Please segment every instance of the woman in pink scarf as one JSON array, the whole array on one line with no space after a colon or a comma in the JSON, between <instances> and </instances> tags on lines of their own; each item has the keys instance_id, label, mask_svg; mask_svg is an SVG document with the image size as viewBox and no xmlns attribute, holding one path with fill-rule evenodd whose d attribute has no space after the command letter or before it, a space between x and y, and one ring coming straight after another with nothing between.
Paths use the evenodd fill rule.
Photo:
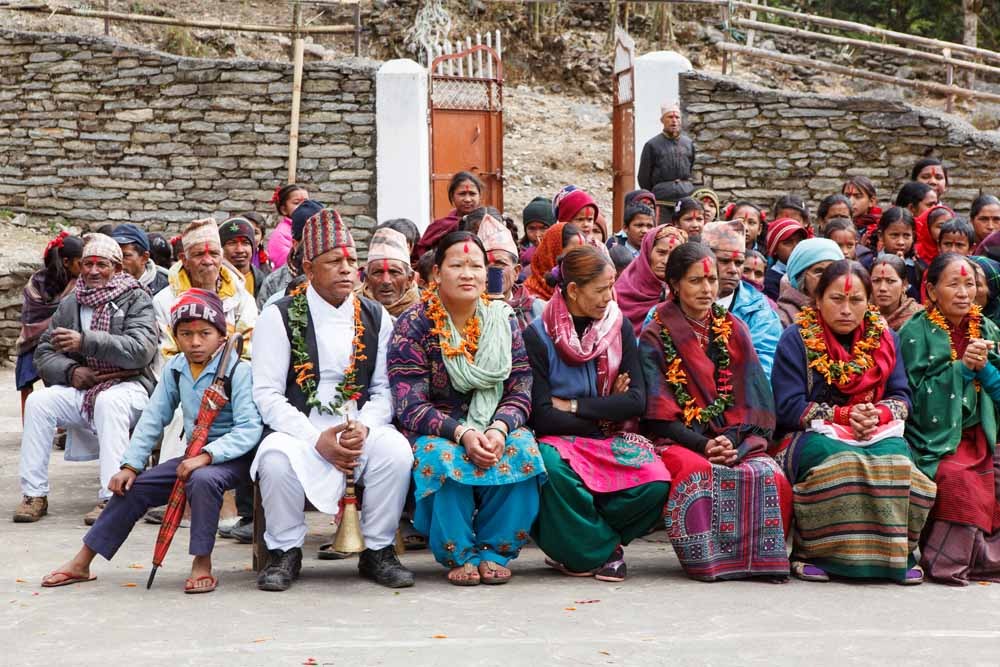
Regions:
<instances>
[{"instance_id":1,"label":"woman in pink scarf","mask_svg":"<svg viewBox=\"0 0 1000 667\"><path fill-rule=\"evenodd\" d=\"M645 411L646 397L644 378L631 325L624 319L613 298L615 269L597 249L586 245L569 250L554 272L557 285L542 315L524 330L524 340L533 373L531 425L536 431L549 482L541 488L539 515L531 536L548 556L547 564L570 576L592 576L605 581L623 581L626 575L623 546L660 523L668 489L669 474L647 439L636 434L637 418Z\"/></svg>"},{"instance_id":2,"label":"woman in pink scarf","mask_svg":"<svg viewBox=\"0 0 1000 667\"><path fill-rule=\"evenodd\" d=\"M649 231L643 238L639 254L622 273L617 282L615 287L617 301L623 313L631 323L636 337L641 333L645 319L651 308L662 302L665 295L666 285L664 280L666 263L671 251L676 247L688 240L687 233L677 227L662 225Z\"/></svg>"}]
</instances>

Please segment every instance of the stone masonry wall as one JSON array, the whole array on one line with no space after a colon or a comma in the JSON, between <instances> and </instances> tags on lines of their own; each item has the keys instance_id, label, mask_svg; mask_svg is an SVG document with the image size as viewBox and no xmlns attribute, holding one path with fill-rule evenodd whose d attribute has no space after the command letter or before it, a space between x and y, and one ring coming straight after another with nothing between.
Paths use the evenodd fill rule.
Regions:
<instances>
[{"instance_id":1,"label":"stone masonry wall","mask_svg":"<svg viewBox=\"0 0 1000 667\"><path fill-rule=\"evenodd\" d=\"M275 187L286 180L293 71L289 63L191 59L125 46L103 38L0 31L0 207L28 213L32 220L62 220L82 226L131 221L152 230L176 231L195 218L211 216L218 220L245 211L274 214L269 200ZM375 221L375 61L353 58L335 62L307 63L304 70L297 181L306 184L312 196L339 210L354 230L362 252Z\"/></svg>"},{"instance_id":2,"label":"stone masonry wall","mask_svg":"<svg viewBox=\"0 0 1000 667\"><path fill-rule=\"evenodd\" d=\"M681 76L681 93L685 130L697 145L696 178L718 192L723 201L744 198L768 206L783 193L795 193L806 199L812 211L824 196L839 192L844 181L851 175L866 175L876 183L880 206L886 207L906 180L914 163L929 152L943 160L949 170L950 186L943 200L966 217L973 199L981 193L1000 194L1000 132L982 132L952 116L898 102L866 97L838 97L779 91L758 87L717 75L697 72Z\"/></svg>"}]
</instances>

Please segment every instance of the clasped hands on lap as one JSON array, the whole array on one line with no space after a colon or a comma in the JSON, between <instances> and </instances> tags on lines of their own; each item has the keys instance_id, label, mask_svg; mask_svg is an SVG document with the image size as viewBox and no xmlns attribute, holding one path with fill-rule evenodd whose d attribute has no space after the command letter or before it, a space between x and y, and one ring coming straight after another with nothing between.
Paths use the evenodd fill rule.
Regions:
<instances>
[{"instance_id":1,"label":"clasped hands on lap","mask_svg":"<svg viewBox=\"0 0 1000 667\"><path fill-rule=\"evenodd\" d=\"M316 442L315 449L323 458L344 474L351 473L357 467L369 429L357 419L349 423L342 423L324 430Z\"/></svg>"}]
</instances>

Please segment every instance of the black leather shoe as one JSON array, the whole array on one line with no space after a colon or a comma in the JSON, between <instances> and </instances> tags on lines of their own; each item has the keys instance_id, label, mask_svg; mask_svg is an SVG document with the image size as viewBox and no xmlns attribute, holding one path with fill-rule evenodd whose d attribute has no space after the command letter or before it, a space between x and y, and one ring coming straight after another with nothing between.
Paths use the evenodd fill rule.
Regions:
<instances>
[{"instance_id":1,"label":"black leather shoe","mask_svg":"<svg viewBox=\"0 0 1000 667\"><path fill-rule=\"evenodd\" d=\"M293 548L286 551L276 550L269 550L270 564L258 574L257 585L260 590L271 591L284 591L290 588L293 581L299 577L302 561L302 548Z\"/></svg>"},{"instance_id":2,"label":"black leather shoe","mask_svg":"<svg viewBox=\"0 0 1000 667\"><path fill-rule=\"evenodd\" d=\"M253 518L241 518L230 530L230 537L240 544L250 544L253 540Z\"/></svg>"},{"instance_id":3,"label":"black leather shoe","mask_svg":"<svg viewBox=\"0 0 1000 667\"><path fill-rule=\"evenodd\" d=\"M360 555L358 567L360 575L381 585L391 588L401 588L413 586L415 582L414 574L403 566L396 556L393 544L378 550L365 549Z\"/></svg>"},{"instance_id":4,"label":"black leather shoe","mask_svg":"<svg viewBox=\"0 0 1000 667\"><path fill-rule=\"evenodd\" d=\"M239 527L245 522L251 524L251 538L252 536L252 519L247 519L239 516L236 522L224 527L220 526L218 530L218 536L222 538L231 539L233 538L233 531Z\"/></svg>"}]
</instances>

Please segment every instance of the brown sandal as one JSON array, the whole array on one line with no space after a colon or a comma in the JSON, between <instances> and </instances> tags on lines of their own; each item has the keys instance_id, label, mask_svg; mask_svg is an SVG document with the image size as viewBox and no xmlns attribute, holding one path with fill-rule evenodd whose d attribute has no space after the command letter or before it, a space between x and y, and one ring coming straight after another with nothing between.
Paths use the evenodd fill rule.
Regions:
<instances>
[{"instance_id":1,"label":"brown sandal","mask_svg":"<svg viewBox=\"0 0 1000 667\"><path fill-rule=\"evenodd\" d=\"M462 565L451 570L446 574L449 583L458 586L478 586L481 582L480 575L474 564L467 562ZM452 576L456 574L460 576Z\"/></svg>"},{"instance_id":2,"label":"brown sandal","mask_svg":"<svg viewBox=\"0 0 1000 667\"><path fill-rule=\"evenodd\" d=\"M482 583L488 585L499 585L507 583L512 577L512 572L506 567L492 561L485 560L480 563L478 569Z\"/></svg>"}]
</instances>

